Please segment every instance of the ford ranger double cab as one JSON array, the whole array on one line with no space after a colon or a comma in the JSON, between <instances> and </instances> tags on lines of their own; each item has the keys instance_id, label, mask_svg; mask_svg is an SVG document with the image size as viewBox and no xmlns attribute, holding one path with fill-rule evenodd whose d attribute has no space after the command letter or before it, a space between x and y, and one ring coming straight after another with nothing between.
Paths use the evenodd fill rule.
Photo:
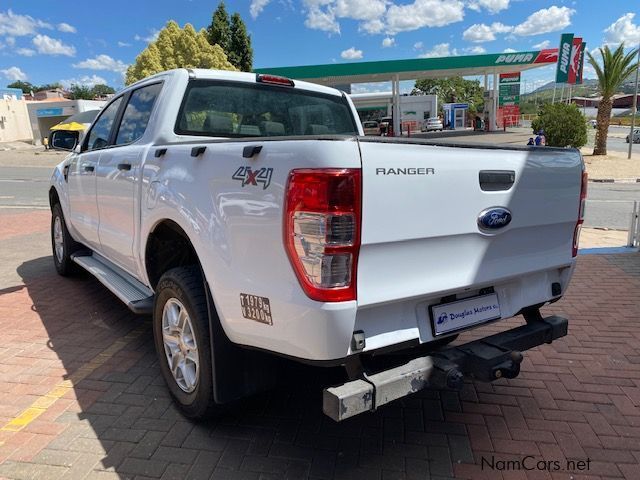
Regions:
<instances>
[{"instance_id":1,"label":"ford ranger double cab","mask_svg":"<svg viewBox=\"0 0 640 480\"><path fill-rule=\"evenodd\" d=\"M57 272L65 277L79 266L92 274L134 312L152 316L154 339L162 374L175 401L187 417L199 418L220 410L224 405L275 385L279 364L295 361L344 372L341 380L322 386L323 411L337 422L427 387L460 388L465 376L484 381L518 376L523 351L567 334L567 319L541 315L539 307L562 298L573 272L586 192L586 177L580 153L574 149L446 145L415 139L365 137L355 108L346 93L319 85L263 74L179 69L151 76L114 95L79 142L53 172L49 191L53 258ZM449 344L460 332L518 315L525 318L521 325L475 341Z\"/></svg>"}]
</instances>

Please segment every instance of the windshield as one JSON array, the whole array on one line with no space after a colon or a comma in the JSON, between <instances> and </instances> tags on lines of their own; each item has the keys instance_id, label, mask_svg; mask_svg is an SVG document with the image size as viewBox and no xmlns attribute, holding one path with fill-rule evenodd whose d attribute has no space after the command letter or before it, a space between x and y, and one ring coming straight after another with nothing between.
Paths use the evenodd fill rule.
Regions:
<instances>
[{"instance_id":1,"label":"windshield","mask_svg":"<svg viewBox=\"0 0 640 480\"><path fill-rule=\"evenodd\" d=\"M178 117L175 129L177 134L225 137L288 136L325 135L357 135L358 131L348 103L344 97L324 94L287 87L235 82L225 82L205 80L193 80L188 85Z\"/></svg>"}]
</instances>

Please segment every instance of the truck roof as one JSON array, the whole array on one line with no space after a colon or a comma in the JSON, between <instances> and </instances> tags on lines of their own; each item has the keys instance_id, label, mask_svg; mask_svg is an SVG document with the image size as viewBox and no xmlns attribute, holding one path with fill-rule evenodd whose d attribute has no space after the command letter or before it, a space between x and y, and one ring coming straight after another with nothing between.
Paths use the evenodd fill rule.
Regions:
<instances>
[{"instance_id":1,"label":"truck roof","mask_svg":"<svg viewBox=\"0 0 640 480\"><path fill-rule=\"evenodd\" d=\"M133 84L126 87L128 89L149 81L153 79L169 76L184 72L188 72L190 76L197 79L216 80L224 80L251 83L256 83L256 74L251 72L243 72L208 69L192 69L180 68L161 72L138 81ZM342 92L336 89L308 82L292 79L295 83L295 88L336 96L342 96Z\"/></svg>"},{"instance_id":2,"label":"truck roof","mask_svg":"<svg viewBox=\"0 0 640 480\"><path fill-rule=\"evenodd\" d=\"M238 81L242 82L255 83L257 74L249 72L228 71L208 69L189 69L193 76L198 79L223 80ZM320 93L338 96L342 96L342 92L336 89L308 82L292 79L295 83L295 88L303 89Z\"/></svg>"}]
</instances>

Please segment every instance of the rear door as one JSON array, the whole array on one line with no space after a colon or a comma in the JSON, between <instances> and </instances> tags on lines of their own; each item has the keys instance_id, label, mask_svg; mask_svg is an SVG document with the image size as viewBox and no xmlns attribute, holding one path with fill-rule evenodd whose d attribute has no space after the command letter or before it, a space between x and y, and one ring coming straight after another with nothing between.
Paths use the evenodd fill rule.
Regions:
<instances>
[{"instance_id":1,"label":"rear door","mask_svg":"<svg viewBox=\"0 0 640 480\"><path fill-rule=\"evenodd\" d=\"M100 245L98 233L99 225L99 218L96 194L96 172L100 157L109 145L113 126L122 104L122 97L118 97L107 106L100 115L92 127L82 145L81 153L75 156L69 167L68 182L70 213L70 220L75 230L80 236L79 240L93 250L100 250Z\"/></svg>"},{"instance_id":2,"label":"rear door","mask_svg":"<svg viewBox=\"0 0 640 480\"><path fill-rule=\"evenodd\" d=\"M159 93L162 87L162 83L154 83L132 91L127 95L122 115L115 128L112 147L102 152L97 170L97 189L99 221L99 234L101 249L107 257L132 274L136 274L136 261L133 251L137 213L139 209L135 203L136 194L140 173L141 163L148 146L144 141L144 135Z\"/></svg>"},{"instance_id":3,"label":"rear door","mask_svg":"<svg viewBox=\"0 0 640 480\"><path fill-rule=\"evenodd\" d=\"M362 236L358 273L358 301L361 306L438 293L446 295L467 289L489 287L500 280L571 263L573 235L578 215L582 162L579 151L548 148L512 150L434 146L408 143L384 142L361 139L363 183ZM499 217L504 208L510 213L510 223L502 217L500 228L484 228L480 219L490 220L493 212Z\"/></svg>"}]
</instances>

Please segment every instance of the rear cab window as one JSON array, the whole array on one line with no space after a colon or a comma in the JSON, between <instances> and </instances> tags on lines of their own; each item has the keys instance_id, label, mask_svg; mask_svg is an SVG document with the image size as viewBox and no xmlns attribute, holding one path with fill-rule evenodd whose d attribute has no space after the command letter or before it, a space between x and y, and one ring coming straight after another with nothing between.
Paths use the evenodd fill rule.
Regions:
<instances>
[{"instance_id":1,"label":"rear cab window","mask_svg":"<svg viewBox=\"0 0 640 480\"><path fill-rule=\"evenodd\" d=\"M212 80L191 80L188 86L178 116L175 128L175 134L222 137L305 136L330 135L357 135L358 131L349 104L344 97L319 93L290 87L236 82L228 82Z\"/></svg>"}]
</instances>

